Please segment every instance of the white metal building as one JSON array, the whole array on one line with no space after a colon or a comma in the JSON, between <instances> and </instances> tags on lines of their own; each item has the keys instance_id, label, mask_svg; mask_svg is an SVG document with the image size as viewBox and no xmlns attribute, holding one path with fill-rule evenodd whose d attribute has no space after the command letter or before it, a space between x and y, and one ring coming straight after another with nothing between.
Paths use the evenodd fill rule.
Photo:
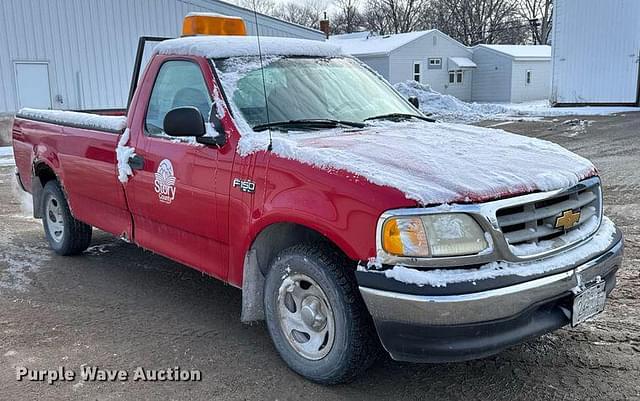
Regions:
<instances>
[{"instance_id":1,"label":"white metal building","mask_svg":"<svg viewBox=\"0 0 640 401\"><path fill-rule=\"evenodd\" d=\"M355 56L371 67L392 83L414 80L429 85L435 90L441 93L452 95L466 101L471 100L472 77L475 64L472 60L472 51L457 41L437 30L414 32L380 36L365 32L332 36L330 42L341 46L344 51Z\"/></svg>"},{"instance_id":2,"label":"white metal building","mask_svg":"<svg viewBox=\"0 0 640 401\"><path fill-rule=\"evenodd\" d=\"M183 17L191 11L210 12L243 17L250 35L255 33L255 17L253 12L221 1L209 0L0 0L0 112L12 112L26 106L42 108L77 109L122 108L126 105L139 36L175 37L180 35ZM324 33L263 15L258 15L260 34L266 36L279 36L323 40Z\"/></svg>"},{"instance_id":3,"label":"white metal building","mask_svg":"<svg viewBox=\"0 0 640 401\"><path fill-rule=\"evenodd\" d=\"M551 101L557 105L580 104L623 105L640 105L640 0L554 0L554 21L552 37L553 51L552 84Z\"/></svg>"},{"instance_id":4,"label":"white metal building","mask_svg":"<svg viewBox=\"0 0 640 401\"><path fill-rule=\"evenodd\" d=\"M472 100L482 102L503 102L516 103L526 101L548 99L550 92L551 81L550 77L551 69L551 47L543 45L536 46L530 45L478 45L473 48L473 59L477 66L474 75L472 90Z\"/></svg>"}]
</instances>

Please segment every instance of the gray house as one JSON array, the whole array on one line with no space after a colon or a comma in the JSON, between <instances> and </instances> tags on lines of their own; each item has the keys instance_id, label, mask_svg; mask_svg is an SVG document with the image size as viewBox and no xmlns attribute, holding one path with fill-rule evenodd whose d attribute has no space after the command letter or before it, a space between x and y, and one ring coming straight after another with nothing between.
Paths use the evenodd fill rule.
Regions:
<instances>
[{"instance_id":1,"label":"gray house","mask_svg":"<svg viewBox=\"0 0 640 401\"><path fill-rule=\"evenodd\" d=\"M381 36L366 32L332 36L329 41L334 44L341 46L345 52L355 56L371 67L392 83L414 80L429 85L435 90L444 94L448 94L467 101L471 100L473 75L476 65L472 60L472 51L457 41L437 30L414 32Z\"/></svg>"},{"instance_id":2,"label":"gray house","mask_svg":"<svg viewBox=\"0 0 640 401\"><path fill-rule=\"evenodd\" d=\"M473 48L473 59L477 67L474 73L472 89L472 100L482 102L507 102L514 103L535 100L547 99L550 95L551 77L551 47L543 45L478 45Z\"/></svg>"},{"instance_id":3,"label":"gray house","mask_svg":"<svg viewBox=\"0 0 640 401\"><path fill-rule=\"evenodd\" d=\"M211 12L242 17L250 34L254 34L257 20L261 35L325 40L322 32L260 14L256 15L250 10L217 0L108 0L0 0L0 78L0 112L13 112L23 107L62 109L83 109L118 108L126 106L139 36L175 37L180 35L183 17L190 12Z\"/></svg>"}]
</instances>

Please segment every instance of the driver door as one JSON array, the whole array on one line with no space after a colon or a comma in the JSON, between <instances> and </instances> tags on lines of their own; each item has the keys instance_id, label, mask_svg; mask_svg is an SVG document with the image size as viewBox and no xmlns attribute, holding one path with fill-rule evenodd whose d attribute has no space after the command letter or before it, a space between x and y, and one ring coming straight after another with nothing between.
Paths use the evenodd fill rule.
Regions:
<instances>
[{"instance_id":1,"label":"driver door","mask_svg":"<svg viewBox=\"0 0 640 401\"><path fill-rule=\"evenodd\" d=\"M225 201L216 195L217 148L196 143L194 138L176 138L167 136L162 129L165 114L174 108L186 106L195 106L207 122L213 104L210 87L205 79L203 69L210 68L205 60L157 56L152 63L146 78L154 78L152 87L148 88L145 118L135 120L132 129L139 130L135 146L136 154L144 160L142 169L136 170L126 186L126 190L134 222L134 241L141 246L222 279L226 278L228 263L216 221L218 202Z\"/></svg>"}]
</instances>

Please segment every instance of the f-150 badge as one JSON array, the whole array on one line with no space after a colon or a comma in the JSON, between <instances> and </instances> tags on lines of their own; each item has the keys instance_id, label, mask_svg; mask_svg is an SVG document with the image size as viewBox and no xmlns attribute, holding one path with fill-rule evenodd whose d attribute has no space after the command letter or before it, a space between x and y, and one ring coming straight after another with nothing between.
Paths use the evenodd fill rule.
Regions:
<instances>
[{"instance_id":1,"label":"f-150 badge","mask_svg":"<svg viewBox=\"0 0 640 401\"><path fill-rule=\"evenodd\" d=\"M239 188L241 191L249 193L254 193L255 191L255 182L254 182L250 180L242 180L238 178L234 178L232 186L235 188Z\"/></svg>"},{"instance_id":2,"label":"f-150 badge","mask_svg":"<svg viewBox=\"0 0 640 401\"><path fill-rule=\"evenodd\" d=\"M167 158L161 161L155 174L154 188L156 193L158 193L160 202L169 204L174 200L176 192L175 184L176 180L172 164Z\"/></svg>"}]
</instances>

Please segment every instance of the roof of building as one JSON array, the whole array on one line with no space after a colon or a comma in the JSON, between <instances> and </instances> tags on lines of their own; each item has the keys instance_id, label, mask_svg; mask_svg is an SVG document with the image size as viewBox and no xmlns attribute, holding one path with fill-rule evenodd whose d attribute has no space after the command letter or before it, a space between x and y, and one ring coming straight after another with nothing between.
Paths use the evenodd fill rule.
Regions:
<instances>
[{"instance_id":1,"label":"roof of building","mask_svg":"<svg viewBox=\"0 0 640 401\"><path fill-rule=\"evenodd\" d=\"M342 47L344 53L355 55L385 55L417 39L438 30L427 30L425 31L419 31L389 35L377 35L370 32L360 32L348 34L331 36L327 42Z\"/></svg>"},{"instance_id":2,"label":"roof of building","mask_svg":"<svg viewBox=\"0 0 640 401\"><path fill-rule=\"evenodd\" d=\"M515 59L551 59L551 46L545 45L493 45L481 44L474 47L474 48L485 48L497 52Z\"/></svg>"},{"instance_id":3,"label":"roof of building","mask_svg":"<svg viewBox=\"0 0 640 401\"><path fill-rule=\"evenodd\" d=\"M470 59L466 57L449 57L449 59L447 59L457 67L462 69L475 68L477 67L477 64Z\"/></svg>"}]
</instances>

